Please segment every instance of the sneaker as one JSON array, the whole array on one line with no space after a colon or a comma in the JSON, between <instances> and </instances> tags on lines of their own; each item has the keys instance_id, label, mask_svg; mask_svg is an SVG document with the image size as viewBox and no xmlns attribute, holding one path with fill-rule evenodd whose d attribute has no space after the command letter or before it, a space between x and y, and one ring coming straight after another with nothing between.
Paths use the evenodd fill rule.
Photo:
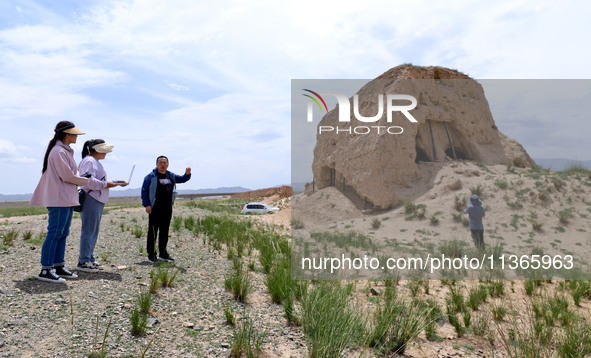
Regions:
<instances>
[{"instance_id":1,"label":"sneaker","mask_svg":"<svg viewBox=\"0 0 591 358\"><path fill-rule=\"evenodd\" d=\"M99 270L98 268L94 266L92 262L88 262L82 263L79 262L76 268L77 270L87 272L98 272Z\"/></svg>"},{"instance_id":2,"label":"sneaker","mask_svg":"<svg viewBox=\"0 0 591 358\"><path fill-rule=\"evenodd\" d=\"M147 260L149 263L153 263L157 260L153 257L148 257Z\"/></svg>"},{"instance_id":3,"label":"sneaker","mask_svg":"<svg viewBox=\"0 0 591 358\"><path fill-rule=\"evenodd\" d=\"M104 270L104 266L99 263L95 261L91 263L93 264L92 265L97 269L100 270Z\"/></svg>"},{"instance_id":4,"label":"sneaker","mask_svg":"<svg viewBox=\"0 0 591 358\"><path fill-rule=\"evenodd\" d=\"M159 261L170 262L175 262L175 260L167 254L159 256L158 255L158 259Z\"/></svg>"},{"instance_id":5,"label":"sneaker","mask_svg":"<svg viewBox=\"0 0 591 358\"><path fill-rule=\"evenodd\" d=\"M57 275L65 279L76 279L78 278L77 274L74 273L70 271L64 266L56 266L58 267L54 267L54 270Z\"/></svg>"},{"instance_id":6,"label":"sneaker","mask_svg":"<svg viewBox=\"0 0 591 358\"><path fill-rule=\"evenodd\" d=\"M48 282L59 283L65 283L65 279L57 275L55 269L42 269L40 273L37 278L39 280Z\"/></svg>"}]
</instances>

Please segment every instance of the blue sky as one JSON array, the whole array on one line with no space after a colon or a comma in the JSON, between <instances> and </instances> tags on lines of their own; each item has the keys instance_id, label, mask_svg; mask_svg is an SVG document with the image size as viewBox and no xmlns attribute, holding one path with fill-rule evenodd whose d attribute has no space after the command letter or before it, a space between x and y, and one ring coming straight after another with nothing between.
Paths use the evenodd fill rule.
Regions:
<instances>
[{"instance_id":1,"label":"blue sky","mask_svg":"<svg viewBox=\"0 0 591 358\"><path fill-rule=\"evenodd\" d=\"M300 78L374 78L392 67L404 63L450 67L476 78L506 79L591 78L589 39L591 24L587 19L591 6L585 1L446 1L368 1L353 3L338 1L225 1L211 2L188 0L160 1L47 1L8 0L0 3L0 171L0 194L31 193L39 180L43 154L57 121L70 120L87 132L74 147L78 161L83 140L101 137L116 146L103 162L111 179L126 179L133 164L137 167L130 187L140 187L142 176L152 169L159 154L170 156L170 170L181 173L188 164L196 175L182 189L234 186L261 188L290 182L290 80ZM533 157L569 157L580 160L591 159L588 141L589 121L584 118L572 119L544 141L544 146L529 132L526 119L496 120L501 131L521 142ZM550 133L554 124L543 120L539 132ZM560 142L578 142L561 151Z\"/></svg>"}]
</instances>

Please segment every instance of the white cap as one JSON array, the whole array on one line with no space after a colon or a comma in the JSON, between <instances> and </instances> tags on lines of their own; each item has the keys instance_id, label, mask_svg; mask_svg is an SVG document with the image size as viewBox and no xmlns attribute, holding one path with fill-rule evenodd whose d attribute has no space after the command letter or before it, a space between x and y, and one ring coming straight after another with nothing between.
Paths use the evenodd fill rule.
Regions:
<instances>
[{"instance_id":1,"label":"white cap","mask_svg":"<svg viewBox=\"0 0 591 358\"><path fill-rule=\"evenodd\" d=\"M92 147L96 152L101 153L109 153L113 151L114 149L114 145L106 143L102 143L95 145Z\"/></svg>"}]
</instances>

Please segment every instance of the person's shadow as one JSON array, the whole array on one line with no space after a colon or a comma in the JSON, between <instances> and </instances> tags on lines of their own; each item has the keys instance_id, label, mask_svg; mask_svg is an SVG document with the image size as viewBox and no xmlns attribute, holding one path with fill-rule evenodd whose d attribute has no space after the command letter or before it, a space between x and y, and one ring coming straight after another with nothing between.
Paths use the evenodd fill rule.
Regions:
<instances>
[{"instance_id":1,"label":"person's shadow","mask_svg":"<svg viewBox=\"0 0 591 358\"><path fill-rule=\"evenodd\" d=\"M65 284L54 283L39 281L34 277L32 278L27 278L22 280L16 281L18 280L12 281L15 283L15 287L19 289L24 292L31 294L35 294L56 293L66 291L68 290L68 286Z\"/></svg>"},{"instance_id":2,"label":"person's shadow","mask_svg":"<svg viewBox=\"0 0 591 358\"><path fill-rule=\"evenodd\" d=\"M14 280L15 288L30 294L35 294L56 293L66 291L68 290L68 285L66 284L51 283L37 280L36 277L30 277L22 280ZM121 275L118 273L107 272L101 271L92 273L82 272L78 271L78 280L70 280L67 282L73 282L81 280L99 280L122 281Z\"/></svg>"},{"instance_id":3,"label":"person's shadow","mask_svg":"<svg viewBox=\"0 0 591 358\"><path fill-rule=\"evenodd\" d=\"M78 279L79 280L102 280L117 281L121 282L122 280L121 274L112 272L105 271L91 272L77 271Z\"/></svg>"}]
</instances>

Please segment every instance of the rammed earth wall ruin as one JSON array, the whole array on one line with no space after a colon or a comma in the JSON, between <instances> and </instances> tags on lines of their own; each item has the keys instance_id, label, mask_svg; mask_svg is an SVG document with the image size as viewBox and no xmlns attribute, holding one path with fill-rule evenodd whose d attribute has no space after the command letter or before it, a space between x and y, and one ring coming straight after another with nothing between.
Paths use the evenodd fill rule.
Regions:
<instances>
[{"instance_id":1,"label":"rammed earth wall ruin","mask_svg":"<svg viewBox=\"0 0 591 358\"><path fill-rule=\"evenodd\" d=\"M314 150L313 172L317 189L333 186L343 190L358 207L384 209L398 205L400 198L396 191L401 186L410 186L423 175L419 169L419 162L435 162L458 159L481 161L487 164L505 164L511 162L518 166L529 166L533 162L521 145L502 134L496 126L482 87L478 82L457 71L439 67L418 67L410 65L402 65L392 69L367 84L357 92L358 104L353 97L349 99L349 122L339 121L340 105L325 115L318 125L316 146ZM405 114L398 111L388 111L388 106L409 104L405 101L384 103L388 94L413 96L417 105L409 112L419 123L413 123ZM385 108L381 116L373 122L360 121L356 117L372 117L379 113L378 108Z\"/></svg>"}]
</instances>

